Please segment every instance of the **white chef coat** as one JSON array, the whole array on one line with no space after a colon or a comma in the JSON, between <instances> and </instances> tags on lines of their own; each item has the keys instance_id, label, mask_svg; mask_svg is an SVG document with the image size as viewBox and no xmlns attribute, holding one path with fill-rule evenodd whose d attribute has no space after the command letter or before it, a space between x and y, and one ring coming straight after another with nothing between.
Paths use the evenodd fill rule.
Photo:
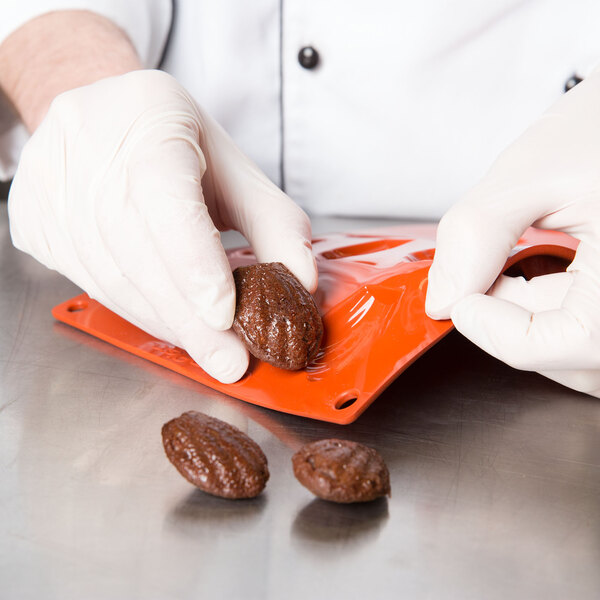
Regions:
<instances>
[{"instance_id":1,"label":"white chef coat","mask_svg":"<svg viewBox=\"0 0 600 600\"><path fill-rule=\"evenodd\" d=\"M128 33L146 67L156 67L166 47L162 68L173 74L275 182L311 214L391 215L412 218L437 218L483 175L498 153L562 94L565 81L574 73L584 77L600 60L600 3L596 0L459 0L449 1L353 0L174 0L158 0L10 0L1 7L0 40L33 15L61 8L88 8L111 18ZM5 112L0 128L0 167L4 176L12 175L25 134ZM319 63L310 70L299 64L298 51L310 45L319 53Z\"/></svg>"}]
</instances>

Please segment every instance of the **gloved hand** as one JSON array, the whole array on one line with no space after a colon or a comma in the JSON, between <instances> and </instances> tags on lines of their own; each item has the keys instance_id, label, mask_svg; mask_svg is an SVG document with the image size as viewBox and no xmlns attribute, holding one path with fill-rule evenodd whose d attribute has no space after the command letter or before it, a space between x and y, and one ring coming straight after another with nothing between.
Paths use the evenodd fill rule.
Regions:
<instances>
[{"instance_id":1,"label":"gloved hand","mask_svg":"<svg viewBox=\"0 0 600 600\"><path fill-rule=\"evenodd\" d=\"M202 111L173 77L158 71L136 71L63 93L54 100L44 120L25 146L9 197L10 228L14 245L70 279L105 306L151 334L186 349L195 361L212 376L227 384L241 378L248 366L248 352L231 329L235 308L235 284L217 229L235 228L249 240L260 262L282 261L311 293L317 286L317 272L310 245L311 233L308 217L240 152L223 130Z\"/></svg>"},{"instance_id":2,"label":"gloved hand","mask_svg":"<svg viewBox=\"0 0 600 600\"><path fill-rule=\"evenodd\" d=\"M600 397L600 74L597 70L586 80L563 96L515 142L503 152L480 183L445 215L439 226L435 259L430 271L426 310L431 317L438 319L451 318L459 331L487 352L516 368L536 371L569 387ZM491 289L513 247L528 225L567 232L580 240L576 256L567 272L537 277L529 281L502 276Z\"/></svg>"}]
</instances>

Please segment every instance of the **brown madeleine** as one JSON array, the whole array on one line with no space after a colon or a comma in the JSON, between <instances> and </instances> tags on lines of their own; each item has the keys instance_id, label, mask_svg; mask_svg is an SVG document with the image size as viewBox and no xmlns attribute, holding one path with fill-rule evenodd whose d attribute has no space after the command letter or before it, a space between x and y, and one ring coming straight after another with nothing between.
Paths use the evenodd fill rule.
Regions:
<instances>
[{"instance_id":1,"label":"brown madeleine","mask_svg":"<svg viewBox=\"0 0 600 600\"><path fill-rule=\"evenodd\" d=\"M205 492L213 495L231 499L250 498L257 496L264 488L269 477L267 459L259 446L244 433L237 428L218 419L196 411L189 411L163 425L162 430L163 444L167 457L185 479Z\"/></svg>"},{"instance_id":2,"label":"brown madeleine","mask_svg":"<svg viewBox=\"0 0 600 600\"><path fill-rule=\"evenodd\" d=\"M323 333L323 324L312 295L307 291L290 271L282 263L262 263L235 269L233 273L236 287L237 302L233 328L244 343L252 355L277 367L289 370L298 370L307 366L318 352Z\"/></svg>"},{"instance_id":3,"label":"brown madeleine","mask_svg":"<svg viewBox=\"0 0 600 600\"><path fill-rule=\"evenodd\" d=\"M294 473L299 482L317 496L323 499L339 503L350 503L371 501L383 496L390 495L390 482L388 469L383 459L376 450L356 442L337 439L324 439L304 445L292 458Z\"/></svg>"}]
</instances>

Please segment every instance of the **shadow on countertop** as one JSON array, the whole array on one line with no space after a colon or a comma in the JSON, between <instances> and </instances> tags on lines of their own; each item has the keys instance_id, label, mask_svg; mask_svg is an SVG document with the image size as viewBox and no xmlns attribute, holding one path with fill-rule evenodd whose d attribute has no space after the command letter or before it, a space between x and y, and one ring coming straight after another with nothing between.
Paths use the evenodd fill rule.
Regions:
<instances>
[{"instance_id":1,"label":"shadow on countertop","mask_svg":"<svg viewBox=\"0 0 600 600\"><path fill-rule=\"evenodd\" d=\"M317 498L311 501L298 512L292 526L292 535L304 542L315 543L338 543L352 539L355 544L359 541L364 542L366 538L376 538L379 531L389 517L387 498L380 498L371 502L352 504L338 504L322 500Z\"/></svg>"}]
</instances>

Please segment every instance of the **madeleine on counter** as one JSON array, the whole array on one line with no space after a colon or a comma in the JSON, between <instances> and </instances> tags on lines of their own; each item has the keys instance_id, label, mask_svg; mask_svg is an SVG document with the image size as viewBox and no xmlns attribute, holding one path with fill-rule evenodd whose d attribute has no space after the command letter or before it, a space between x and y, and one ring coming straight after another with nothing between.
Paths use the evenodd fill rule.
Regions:
<instances>
[{"instance_id":1,"label":"madeleine on counter","mask_svg":"<svg viewBox=\"0 0 600 600\"><path fill-rule=\"evenodd\" d=\"M269 478L267 460L261 448L255 442L239 429L225 422L197 411L189 411L163 425L162 430L163 445L168 459L185 479L205 492L220 497L232 499L253 498L263 490Z\"/></svg>"},{"instance_id":2,"label":"madeleine on counter","mask_svg":"<svg viewBox=\"0 0 600 600\"><path fill-rule=\"evenodd\" d=\"M372 448L356 442L338 439L324 439L304 445L292 458L294 473L299 482L317 496L323 499L339 503L350 503L371 501L391 493L388 469L380 454Z\"/></svg>"}]
</instances>

